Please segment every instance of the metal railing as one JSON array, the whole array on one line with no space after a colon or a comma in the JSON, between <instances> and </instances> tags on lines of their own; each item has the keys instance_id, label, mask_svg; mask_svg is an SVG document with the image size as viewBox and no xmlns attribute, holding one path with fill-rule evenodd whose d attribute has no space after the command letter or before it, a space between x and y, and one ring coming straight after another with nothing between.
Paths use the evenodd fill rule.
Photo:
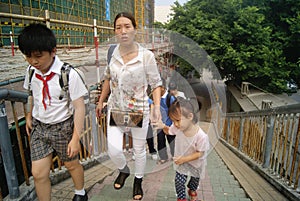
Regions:
<instances>
[{"instance_id":1,"label":"metal railing","mask_svg":"<svg viewBox=\"0 0 300 201\"><path fill-rule=\"evenodd\" d=\"M7 102L11 104L11 108L14 121L14 128L17 134L17 140L19 148L18 150L20 154L24 178L26 185L30 185L30 180L29 178L31 174L27 164L26 158L24 154L25 149L29 148L29 138L26 133L22 133L20 127L25 126L24 120L20 121L20 117L24 119L26 111L25 107L27 100L28 93L0 88L0 123L1 127L0 144L2 158L4 163L6 179L10 198L14 199L19 197L19 182L17 177L15 160L13 155L11 138L9 130L9 124L7 119L6 106ZM106 154L107 147L106 144L106 129L105 125L106 117L104 116L96 123L95 110L95 106L91 104L89 113L85 117L85 128L81 138L82 148L79 154L80 161L88 160L90 158L96 155ZM54 156L51 168L52 172L60 171L63 165L58 156ZM21 104L23 105L23 110L20 115L20 106L15 104ZM0 193L0 200L2 200L2 196ZM24 149L23 145L27 145Z\"/></svg>"},{"instance_id":2,"label":"metal railing","mask_svg":"<svg viewBox=\"0 0 300 201\"><path fill-rule=\"evenodd\" d=\"M300 149L299 145L300 137L300 104L293 105L257 111L236 113L228 113L223 117L224 125L223 129L220 133L223 140L245 156L249 158L253 162L262 170L262 175L266 180L276 179L279 185L283 185L281 191L283 193L292 191L292 193L297 195L297 189L299 185L300 165L299 156L300 158ZM287 191L282 190L283 188L288 189Z\"/></svg>"}]
</instances>

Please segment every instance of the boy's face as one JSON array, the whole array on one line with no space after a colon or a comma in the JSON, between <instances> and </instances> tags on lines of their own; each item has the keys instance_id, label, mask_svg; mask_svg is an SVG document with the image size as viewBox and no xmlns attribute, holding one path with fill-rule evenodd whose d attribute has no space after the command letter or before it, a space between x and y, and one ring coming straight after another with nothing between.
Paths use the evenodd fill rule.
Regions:
<instances>
[{"instance_id":1,"label":"boy's face","mask_svg":"<svg viewBox=\"0 0 300 201\"><path fill-rule=\"evenodd\" d=\"M31 55L25 55L26 57L26 59L30 65L34 66L36 69L40 70L43 74L47 73L51 66L54 60L55 55L56 51L56 49L54 49L51 53L47 51L36 51L31 53Z\"/></svg>"}]
</instances>

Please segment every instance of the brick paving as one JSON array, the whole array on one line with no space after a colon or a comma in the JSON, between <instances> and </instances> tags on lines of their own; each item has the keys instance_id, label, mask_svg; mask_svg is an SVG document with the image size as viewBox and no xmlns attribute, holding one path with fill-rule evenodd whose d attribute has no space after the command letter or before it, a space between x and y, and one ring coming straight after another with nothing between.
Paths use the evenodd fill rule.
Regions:
<instances>
[{"instance_id":1,"label":"brick paving","mask_svg":"<svg viewBox=\"0 0 300 201\"><path fill-rule=\"evenodd\" d=\"M252 200L259 201L270 200L262 194L259 198L253 195L252 189L257 189L258 193L264 190L272 189L272 193L277 196L278 200L286 200L284 197L258 175L253 173L250 168L248 169L242 164L242 160L237 157L232 156L230 151L220 142L216 142L208 157L206 172L205 178L201 181L197 191L199 200L212 201L248 201ZM88 190L89 201L125 201L132 200L133 174L128 178L123 188L119 190L113 189L113 183L118 173L113 163L108 159L86 170L85 171L85 188ZM157 165L156 161L152 160L150 155L148 155L146 169L143 184L144 196L142 200L147 201L172 201L176 200L176 196L174 184L174 180L175 172L171 161L162 165ZM52 186L52 201L69 201L73 196L73 181L69 178ZM129 167L133 167L132 153L126 153ZM208 124L202 123L202 128L210 134L210 128ZM249 180L256 180L256 184L246 183L249 185L242 185ZM240 174L244 174L242 179L235 171L239 169ZM250 185L259 185L262 189L255 188ZM247 175L253 177L250 179Z\"/></svg>"}]
</instances>

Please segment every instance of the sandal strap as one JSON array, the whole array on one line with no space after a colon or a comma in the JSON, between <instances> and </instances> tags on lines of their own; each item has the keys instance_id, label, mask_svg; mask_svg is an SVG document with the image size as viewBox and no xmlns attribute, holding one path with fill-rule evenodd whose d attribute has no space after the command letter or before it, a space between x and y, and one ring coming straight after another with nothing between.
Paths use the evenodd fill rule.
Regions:
<instances>
[{"instance_id":1,"label":"sandal strap","mask_svg":"<svg viewBox=\"0 0 300 201\"><path fill-rule=\"evenodd\" d=\"M143 178L139 178L135 177L134 179L133 194L133 199L136 200L134 197L138 195L142 196L137 200L141 200L143 197L142 182Z\"/></svg>"},{"instance_id":2,"label":"sandal strap","mask_svg":"<svg viewBox=\"0 0 300 201\"><path fill-rule=\"evenodd\" d=\"M122 188L124 185L127 178L130 174L131 173L120 172L114 183L114 188L118 190ZM121 187L116 187L115 184L121 185L119 186Z\"/></svg>"}]
</instances>

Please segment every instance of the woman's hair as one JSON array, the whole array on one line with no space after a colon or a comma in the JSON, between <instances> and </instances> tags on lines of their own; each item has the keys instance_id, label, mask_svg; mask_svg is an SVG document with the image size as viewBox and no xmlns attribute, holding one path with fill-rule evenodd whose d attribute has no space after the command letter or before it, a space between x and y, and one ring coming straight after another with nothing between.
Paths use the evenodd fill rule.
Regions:
<instances>
[{"instance_id":1,"label":"woman's hair","mask_svg":"<svg viewBox=\"0 0 300 201\"><path fill-rule=\"evenodd\" d=\"M19 48L24 55L31 55L32 52L39 51L41 52L44 51L52 52L53 50L56 46L56 38L54 34L51 29L49 29L46 25L37 23L33 23L23 29L18 37L18 42Z\"/></svg>"},{"instance_id":2,"label":"woman's hair","mask_svg":"<svg viewBox=\"0 0 300 201\"><path fill-rule=\"evenodd\" d=\"M114 30L116 27L116 22L118 18L123 17L127 18L131 21L134 28L136 29L137 23L136 25L136 21L134 17L131 13L125 12L120 12L122 13L118 13L115 18L114 23Z\"/></svg>"},{"instance_id":3,"label":"woman's hair","mask_svg":"<svg viewBox=\"0 0 300 201\"><path fill-rule=\"evenodd\" d=\"M185 99L181 97L177 97L176 101L173 103L172 104L169 109L169 116L172 117L180 117L182 114L184 117L188 117L192 112L193 116L193 122L196 123L198 122L198 117L197 113L199 112L198 105L197 101L193 98L194 99Z\"/></svg>"}]
</instances>

